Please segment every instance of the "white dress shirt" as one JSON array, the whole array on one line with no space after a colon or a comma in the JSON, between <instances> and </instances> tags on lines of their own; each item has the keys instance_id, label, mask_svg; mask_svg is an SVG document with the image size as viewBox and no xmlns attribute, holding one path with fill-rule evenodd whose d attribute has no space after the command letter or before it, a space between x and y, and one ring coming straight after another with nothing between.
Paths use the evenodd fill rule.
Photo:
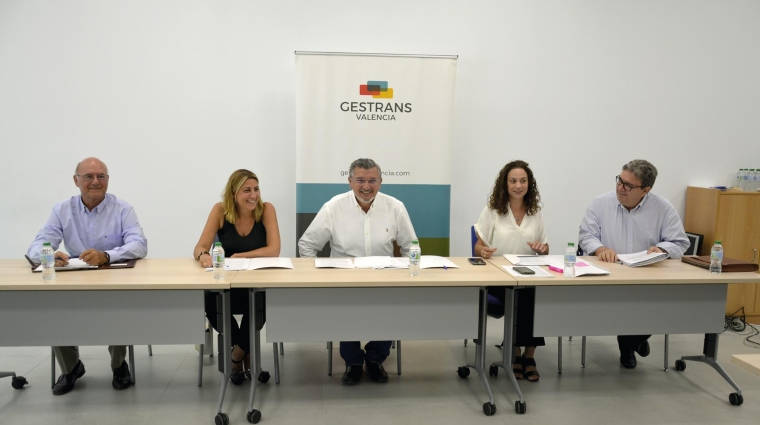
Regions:
<instances>
[{"instance_id":1,"label":"white dress shirt","mask_svg":"<svg viewBox=\"0 0 760 425\"><path fill-rule=\"evenodd\" d=\"M483 209L476 225L476 230L482 239L492 248L499 248L492 254L495 256L505 254L530 255L535 253L528 244L538 241L544 244L548 243L540 211L533 215L525 215L520 226L516 223L513 212L508 204L508 215L501 215L486 205Z\"/></svg>"},{"instance_id":2,"label":"white dress shirt","mask_svg":"<svg viewBox=\"0 0 760 425\"><path fill-rule=\"evenodd\" d=\"M416 236L407 211L403 203L395 198L378 192L367 213L363 211L352 190L334 197L323 206L298 242L300 257L315 257L329 240L332 257L393 256L393 240L400 247L402 256L407 256L412 242Z\"/></svg>"}]
</instances>

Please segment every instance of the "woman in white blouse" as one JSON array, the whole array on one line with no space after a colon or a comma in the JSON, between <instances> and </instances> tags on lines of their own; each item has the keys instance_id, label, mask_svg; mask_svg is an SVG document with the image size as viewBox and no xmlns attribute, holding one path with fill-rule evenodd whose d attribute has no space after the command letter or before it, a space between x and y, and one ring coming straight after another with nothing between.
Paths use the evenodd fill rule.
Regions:
<instances>
[{"instance_id":1,"label":"woman in white blouse","mask_svg":"<svg viewBox=\"0 0 760 425\"><path fill-rule=\"evenodd\" d=\"M528 255L536 253L540 255L548 255L549 247L541 214L540 196L533 173L526 162L517 160L505 165L498 175L488 202L481 213L476 226L478 240L475 246L475 253L486 259L495 255L510 254ZM535 288L528 288L516 292L518 310L515 349L516 358L512 368L516 378L536 382L539 378L534 357L535 347L545 345L544 338L533 338L533 317L535 293ZM500 311L488 311L492 315L503 316L504 292L503 288L489 288L489 294L498 298L501 302Z\"/></svg>"}]
</instances>

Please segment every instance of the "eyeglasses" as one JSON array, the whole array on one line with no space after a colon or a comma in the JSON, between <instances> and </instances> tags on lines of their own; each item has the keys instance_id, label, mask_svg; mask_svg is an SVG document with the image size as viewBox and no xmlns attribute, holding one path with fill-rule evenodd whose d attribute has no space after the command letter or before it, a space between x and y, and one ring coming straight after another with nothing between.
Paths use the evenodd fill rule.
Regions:
<instances>
[{"instance_id":1,"label":"eyeglasses","mask_svg":"<svg viewBox=\"0 0 760 425\"><path fill-rule=\"evenodd\" d=\"M373 186L377 184L378 183L378 179L372 179L366 180L361 178L357 178L353 180L355 181L354 182L360 185L364 185L365 183Z\"/></svg>"},{"instance_id":2,"label":"eyeglasses","mask_svg":"<svg viewBox=\"0 0 760 425\"><path fill-rule=\"evenodd\" d=\"M630 184L630 183L623 181L619 175L615 177L617 186L621 186L622 185L626 191L630 191L634 189L639 189L645 187L643 186L635 186Z\"/></svg>"},{"instance_id":3,"label":"eyeglasses","mask_svg":"<svg viewBox=\"0 0 760 425\"><path fill-rule=\"evenodd\" d=\"M77 175L77 176L82 178L85 182L91 182L96 179L100 181L106 181L109 179L109 175L105 174L91 175L93 174L87 174L83 175Z\"/></svg>"}]
</instances>

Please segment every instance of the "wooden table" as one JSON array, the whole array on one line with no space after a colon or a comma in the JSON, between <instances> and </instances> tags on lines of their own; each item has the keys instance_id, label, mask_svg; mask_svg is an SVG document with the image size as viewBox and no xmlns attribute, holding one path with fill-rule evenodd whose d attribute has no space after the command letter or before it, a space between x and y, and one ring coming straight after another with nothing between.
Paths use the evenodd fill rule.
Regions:
<instances>
[{"instance_id":1,"label":"wooden table","mask_svg":"<svg viewBox=\"0 0 760 425\"><path fill-rule=\"evenodd\" d=\"M294 258L294 269L267 269L239 272L231 281L231 288L249 288L252 301L255 292L266 291L267 325L267 342L438 339L478 339L475 364L467 365L478 371L490 400L482 406L487 416L495 413L495 404L483 367L484 361L486 286L503 285L511 279L492 265L473 266L464 258L451 258L459 268L421 270L420 276L411 277L408 269L316 269L314 259ZM256 382L252 382L247 417L253 424L261 419L261 412L253 408ZM251 340L256 342L258 335L251 324ZM254 348L252 357L259 355Z\"/></svg>"},{"instance_id":2,"label":"wooden table","mask_svg":"<svg viewBox=\"0 0 760 425\"><path fill-rule=\"evenodd\" d=\"M675 260L666 260L649 266L634 268L614 263L604 263L593 257L578 257L592 264L610 270L610 275L566 278L560 273L547 270L552 277L517 277L517 287L507 288L505 312L513 309L515 289L530 287L536 288L534 330L534 336L555 337L571 335L597 336L603 335L672 334L705 333L703 354L698 356L685 356L676 361L676 370L684 371L688 360L706 363L715 369L736 391L728 396L732 405L740 405L743 401L740 389L717 362L718 337L723 331L727 284L757 281L757 273L726 273L714 275L703 269ZM513 341L513 315L505 315L505 341ZM503 267L511 265L504 257L498 257L488 260L508 274ZM504 357L498 366L508 368L512 361L510 350L504 350ZM515 379L511 380L519 394L519 387Z\"/></svg>"}]
</instances>

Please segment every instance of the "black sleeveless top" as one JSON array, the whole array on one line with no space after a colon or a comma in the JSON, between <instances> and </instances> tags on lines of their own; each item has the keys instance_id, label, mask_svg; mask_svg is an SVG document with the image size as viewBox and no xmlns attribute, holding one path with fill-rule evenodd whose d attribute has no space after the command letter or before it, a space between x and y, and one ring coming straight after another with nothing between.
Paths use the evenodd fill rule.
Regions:
<instances>
[{"instance_id":1,"label":"black sleeveless top","mask_svg":"<svg viewBox=\"0 0 760 425\"><path fill-rule=\"evenodd\" d=\"M217 235L219 242L221 242L225 253L226 258L238 253L243 253L267 246L266 231L262 221L255 223L250 233L244 237L237 232L235 225L225 220L222 228L218 230Z\"/></svg>"}]
</instances>

